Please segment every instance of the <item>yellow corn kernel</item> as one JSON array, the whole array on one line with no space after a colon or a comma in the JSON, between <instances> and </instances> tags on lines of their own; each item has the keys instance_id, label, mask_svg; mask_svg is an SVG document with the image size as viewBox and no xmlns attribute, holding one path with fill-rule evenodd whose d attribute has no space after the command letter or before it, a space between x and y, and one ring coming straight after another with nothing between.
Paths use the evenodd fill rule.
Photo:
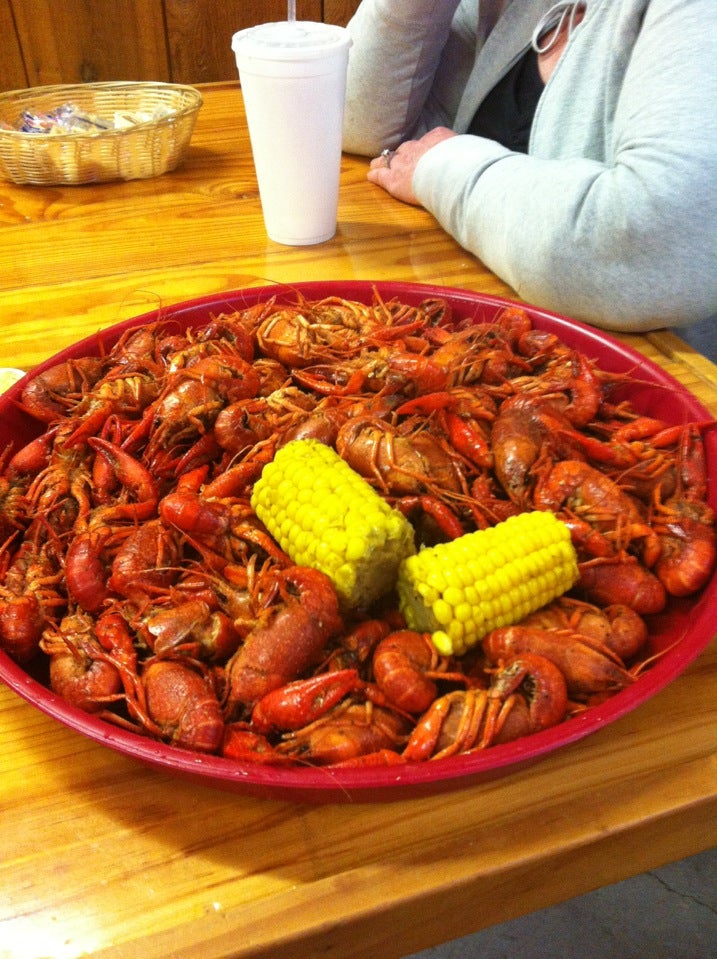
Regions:
<instances>
[{"instance_id":1,"label":"yellow corn kernel","mask_svg":"<svg viewBox=\"0 0 717 959\"><path fill-rule=\"evenodd\" d=\"M393 508L331 448L315 440L294 440L279 449L254 486L251 501L252 508L282 548L296 564L310 566L323 572L331 579L344 606L351 608L366 608L383 595L394 589L401 561L415 552L413 528L403 514Z\"/></svg>"},{"instance_id":2,"label":"yellow corn kernel","mask_svg":"<svg viewBox=\"0 0 717 959\"><path fill-rule=\"evenodd\" d=\"M461 655L495 628L514 624L570 589L578 579L577 557L567 527L550 512L535 511L514 516L494 527L467 534L455 540L422 550L401 562L397 584L400 608L410 629L431 633L434 644L442 655Z\"/></svg>"}]
</instances>

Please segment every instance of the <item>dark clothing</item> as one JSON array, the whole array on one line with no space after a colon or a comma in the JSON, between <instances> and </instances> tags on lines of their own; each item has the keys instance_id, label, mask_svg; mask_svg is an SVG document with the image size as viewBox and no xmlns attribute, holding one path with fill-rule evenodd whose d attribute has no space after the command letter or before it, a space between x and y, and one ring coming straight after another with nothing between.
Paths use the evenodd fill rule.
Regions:
<instances>
[{"instance_id":1,"label":"dark clothing","mask_svg":"<svg viewBox=\"0 0 717 959\"><path fill-rule=\"evenodd\" d=\"M530 48L491 91L477 110L468 130L472 134L494 140L511 150L526 153L533 119L538 101L545 87L538 71L536 51Z\"/></svg>"}]
</instances>

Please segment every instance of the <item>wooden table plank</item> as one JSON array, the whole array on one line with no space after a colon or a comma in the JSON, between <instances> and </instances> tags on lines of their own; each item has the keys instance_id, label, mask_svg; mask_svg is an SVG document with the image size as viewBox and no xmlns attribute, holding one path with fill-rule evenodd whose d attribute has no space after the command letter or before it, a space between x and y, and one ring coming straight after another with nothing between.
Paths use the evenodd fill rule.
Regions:
<instances>
[{"instance_id":1,"label":"wooden table plank","mask_svg":"<svg viewBox=\"0 0 717 959\"><path fill-rule=\"evenodd\" d=\"M294 283L311 279L403 280L463 287L506 296L510 289L441 232L429 214L398 203L365 181L366 161L344 157L337 237L319 247L284 247L266 238L251 154L243 124L241 99L237 84L209 84L186 162L175 172L150 180L67 188L31 188L6 185L0 195L0 221L3 247L14 255L5 257L0 275L0 311L6 318L2 348L4 363L26 369L88 334L149 310L212 293L272 283Z\"/></svg>"}]
</instances>

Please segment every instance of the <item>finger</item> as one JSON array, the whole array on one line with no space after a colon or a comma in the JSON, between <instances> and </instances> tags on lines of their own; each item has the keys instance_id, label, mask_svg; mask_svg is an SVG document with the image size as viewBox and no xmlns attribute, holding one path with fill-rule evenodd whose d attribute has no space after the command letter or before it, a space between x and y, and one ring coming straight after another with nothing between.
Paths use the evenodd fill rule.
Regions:
<instances>
[{"instance_id":1,"label":"finger","mask_svg":"<svg viewBox=\"0 0 717 959\"><path fill-rule=\"evenodd\" d=\"M371 182L385 187L385 182L387 171L380 164L375 166L371 166L367 174L367 179Z\"/></svg>"},{"instance_id":2,"label":"finger","mask_svg":"<svg viewBox=\"0 0 717 959\"><path fill-rule=\"evenodd\" d=\"M373 168L390 168L392 161L396 155L397 151L388 148L383 150L380 156L374 158L371 162L370 166Z\"/></svg>"}]
</instances>

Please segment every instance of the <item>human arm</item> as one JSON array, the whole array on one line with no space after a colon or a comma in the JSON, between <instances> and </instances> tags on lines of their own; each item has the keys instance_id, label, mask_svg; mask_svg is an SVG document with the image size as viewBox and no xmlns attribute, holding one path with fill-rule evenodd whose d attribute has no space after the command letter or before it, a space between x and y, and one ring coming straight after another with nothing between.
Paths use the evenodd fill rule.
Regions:
<instances>
[{"instance_id":1,"label":"human arm","mask_svg":"<svg viewBox=\"0 0 717 959\"><path fill-rule=\"evenodd\" d=\"M607 125L602 153L572 150L579 133L559 141L571 110L579 124L584 106L579 78L586 65L566 57L546 89L541 135L534 137L529 156L514 154L494 142L465 135L439 142L418 159L411 185L416 199L436 216L446 230L507 282L526 300L609 329L644 330L691 323L717 312L717 110L717 9L710 0L652 0L629 53L613 115ZM546 115L552 97L553 126ZM602 70L607 71L615 65L607 58Z\"/></svg>"},{"instance_id":2,"label":"human arm","mask_svg":"<svg viewBox=\"0 0 717 959\"><path fill-rule=\"evenodd\" d=\"M369 156L377 155L384 149L436 126L449 124L462 88L459 77L468 72L473 61L475 39L463 17L452 23L460 0L364 0L347 27L352 38L349 60L344 126L344 150ZM447 44L455 75L449 83L436 82L436 74Z\"/></svg>"},{"instance_id":3,"label":"human arm","mask_svg":"<svg viewBox=\"0 0 717 959\"><path fill-rule=\"evenodd\" d=\"M396 151L383 152L371 161L367 178L383 188L397 199L409 204L420 205L413 189L413 177L418 161L426 152L439 143L457 135L446 127L436 127L417 140L404 141Z\"/></svg>"}]
</instances>

